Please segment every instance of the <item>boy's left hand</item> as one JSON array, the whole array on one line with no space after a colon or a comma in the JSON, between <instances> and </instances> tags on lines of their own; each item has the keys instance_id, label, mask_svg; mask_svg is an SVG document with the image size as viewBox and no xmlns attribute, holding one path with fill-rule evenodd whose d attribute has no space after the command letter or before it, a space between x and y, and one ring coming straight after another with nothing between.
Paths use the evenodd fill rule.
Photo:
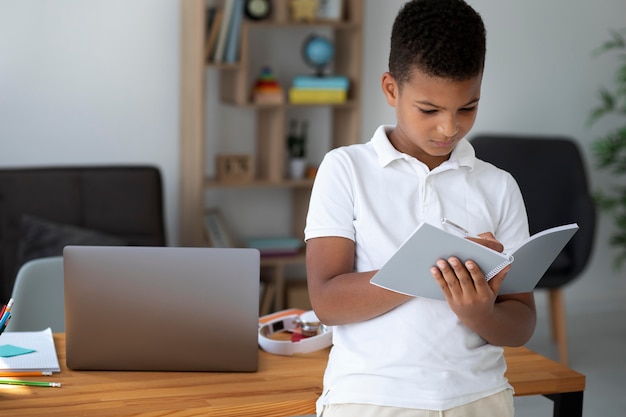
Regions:
<instances>
[{"instance_id":1,"label":"boy's left hand","mask_svg":"<svg viewBox=\"0 0 626 417\"><path fill-rule=\"evenodd\" d=\"M510 267L507 267L487 282L483 273L475 262L468 260L463 264L457 257L452 257L447 260L439 259L436 264L430 271L442 290L449 305L459 318L473 318L484 315L489 315L493 310L499 288ZM483 233L478 236L482 239L470 238L471 240L497 251L502 252L504 246L496 240L492 233Z\"/></svg>"}]
</instances>

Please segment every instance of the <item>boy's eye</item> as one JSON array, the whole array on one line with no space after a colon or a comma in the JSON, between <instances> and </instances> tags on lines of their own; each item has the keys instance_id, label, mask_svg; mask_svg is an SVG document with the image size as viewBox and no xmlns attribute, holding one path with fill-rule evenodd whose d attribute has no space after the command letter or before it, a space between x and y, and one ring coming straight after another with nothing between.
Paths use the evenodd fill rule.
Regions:
<instances>
[{"instance_id":1,"label":"boy's eye","mask_svg":"<svg viewBox=\"0 0 626 417\"><path fill-rule=\"evenodd\" d=\"M426 109L418 108L419 111L423 114L427 115L431 115L436 113L439 111L436 109ZM468 113L474 112L476 110L477 106L471 106L473 107L468 107L459 109L459 112Z\"/></svg>"}]
</instances>

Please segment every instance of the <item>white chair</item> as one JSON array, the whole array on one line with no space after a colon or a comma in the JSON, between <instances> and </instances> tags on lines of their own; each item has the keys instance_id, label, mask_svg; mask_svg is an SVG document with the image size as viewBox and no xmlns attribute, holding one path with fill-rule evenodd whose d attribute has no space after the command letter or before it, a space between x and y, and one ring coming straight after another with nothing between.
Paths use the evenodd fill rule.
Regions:
<instances>
[{"instance_id":1,"label":"white chair","mask_svg":"<svg viewBox=\"0 0 626 417\"><path fill-rule=\"evenodd\" d=\"M63 256L34 259L27 262L19 269L12 293L14 303L11 313L11 319L5 331L38 331L50 327L53 333L64 333L65 329L64 316L64 283Z\"/></svg>"}]
</instances>

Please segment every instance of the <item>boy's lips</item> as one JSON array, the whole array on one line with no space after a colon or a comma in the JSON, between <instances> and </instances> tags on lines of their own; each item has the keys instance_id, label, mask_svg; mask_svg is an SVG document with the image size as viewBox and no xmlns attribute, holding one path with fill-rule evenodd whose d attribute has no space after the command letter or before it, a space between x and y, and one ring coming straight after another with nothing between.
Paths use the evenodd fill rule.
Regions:
<instances>
[{"instance_id":1,"label":"boy's lips","mask_svg":"<svg viewBox=\"0 0 626 417\"><path fill-rule=\"evenodd\" d=\"M451 141L440 141L434 140L433 143L436 147L451 147L457 142L453 140Z\"/></svg>"}]
</instances>

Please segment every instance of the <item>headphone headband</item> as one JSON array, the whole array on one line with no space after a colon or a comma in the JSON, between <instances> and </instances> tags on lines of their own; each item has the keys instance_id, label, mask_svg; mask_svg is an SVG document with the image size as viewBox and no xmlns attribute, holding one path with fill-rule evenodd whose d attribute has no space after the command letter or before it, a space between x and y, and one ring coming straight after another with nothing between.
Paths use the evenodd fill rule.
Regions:
<instances>
[{"instance_id":1,"label":"headphone headband","mask_svg":"<svg viewBox=\"0 0 626 417\"><path fill-rule=\"evenodd\" d=\"M313 311L309 311L300 315L294 314L283 316L260 325L259 329L258 338L259 344L263 350L273 354L284 355L291 355L299 353L309 353L326 348L332 344L332 328L326 326L320 323ZM297 340L276 340L268 337L273 334L286 331L293 332L300 329L303 337Z\"/></svg>"}]
</instances>

